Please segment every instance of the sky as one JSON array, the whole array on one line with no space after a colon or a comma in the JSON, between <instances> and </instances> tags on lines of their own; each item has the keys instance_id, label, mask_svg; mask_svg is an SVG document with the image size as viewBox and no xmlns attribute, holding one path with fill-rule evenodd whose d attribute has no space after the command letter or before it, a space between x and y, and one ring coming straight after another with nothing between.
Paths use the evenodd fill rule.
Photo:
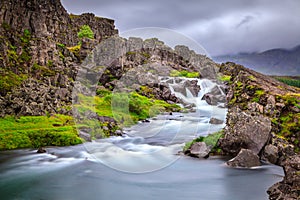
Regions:
<instances>
[{"instance_id":1,"label":"sky","mask_svg":"<svg viewBox=\"0 0 300 200\"><path fill-rule=\"evenodd\" d=\"M291 48L300 44L300 0L204 0L120 0L62 0L62 3L69 13L78 14L89 12L99 16L110 18L115 20L115 24L120 33L136 30L147 27L157 27L161 29L170 29L183 35L198 43L212 56L253 52L259 52L270 49L277 48Z\"/></svg>"}]
</instances>

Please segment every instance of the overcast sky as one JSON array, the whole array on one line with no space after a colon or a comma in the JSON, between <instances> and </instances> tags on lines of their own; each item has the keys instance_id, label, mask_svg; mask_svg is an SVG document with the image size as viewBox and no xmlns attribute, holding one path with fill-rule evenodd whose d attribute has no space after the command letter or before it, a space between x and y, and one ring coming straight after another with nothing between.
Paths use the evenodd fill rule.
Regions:
<instances>
[{"instance_id":1,"label":"overcast sky","mask_svg":"<svg viewBox=\"0 0 300 200\"><path fill-rule=\"evenodd\" d=\"M121 32L136 28L153 27L168 28L179 32L193 39L203 46L210 55L232 54L235 53L261 51L273 48L291 48L300 44L300 0L213 0L146 0L78 0L61 0L68 13L79 14L87 12L91 12L98 16L108 17L115 20L116 27Z\"/></svg>"}]
</instances>

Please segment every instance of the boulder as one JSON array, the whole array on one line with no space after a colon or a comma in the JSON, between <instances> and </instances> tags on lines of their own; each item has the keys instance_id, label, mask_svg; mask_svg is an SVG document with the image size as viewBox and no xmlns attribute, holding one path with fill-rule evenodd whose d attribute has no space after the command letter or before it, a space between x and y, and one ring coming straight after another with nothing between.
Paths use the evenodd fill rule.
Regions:
<instances>
[{"instance_id":1,"label":"boulder","mask_svg":"<svg viewBox=\"0 0 300 200\"><path fill-rule=\"evenodd\" d=\"M190 155L194 157L203 158L207 158L210 152L211 148L206 145L206 143L202 142L197 142L193 144L190 149Z\"/></svg>"},{"instance_id":2,"label":"boulder","mask_svg":"<svg viewBox=\"0 0 300 200\"><path fill-rule=\"evenodd\" d=\"M79 137L85 140L86 141L91 142L92 140L92 138L90 134L82 130L80 130L79 133Z\"/></svg>"},{"instance_id":3,"label":"boulder","mask_svg":"<svg viewBox=\"0 0 300 200\"><path fill-rule=\"evenodd\" d=\"M39 147L37 151L37 153L46 153L47 152L45 148L41 147Z\"/></svg>"},{"instance_id":4,"label":"boulder","mask_svg":"<svg viewBox=\"0 0 300 200\"><path fill-rule=\"evenodd\" d=\"M268 161L269 163L276 164L279 157L278 154L278 148L275 146L271 144L270 144L265 147L263 152L263 156L262 156L264 160Z\"/></svg>"},{"instance_id":5,"label":"boulder","mask_svg":"<svg viewBox=\"0 0 300 200\"><path fill-rule=\"evenodd\" d=\"M259 114L255 115L248 111L243 111L236 107L231 109L227 115L227 125L224 130L225 137L219 140L219 144L224 152L230 155L236 155L243 148L252 150L256 154L258 154L268 141L271 135L271 122L269 118Z\"/></svg>"},{"instance_id":6,"label":"boulder","mask_svg":"<svg viewBox=\"0 0 300 200\"><path fill-rule=\"evenodd\" d=\"M209 122L211 124L223 124L223 120L222 120L215 118L212 117Z\"/></svg>"},{"instance_id":7,"label":"boulder","mask_svg":"<svg viewBox=\"0 0 300 200\"><path fill-rule=\"evenodd\" d=\"M241 167L248 168L262 165L260 163L259 156L252 151L248 149L241 149L237 156L236 157L232 159L227 162L227 165L231 167Z\"/></svg>"}]
</instances>

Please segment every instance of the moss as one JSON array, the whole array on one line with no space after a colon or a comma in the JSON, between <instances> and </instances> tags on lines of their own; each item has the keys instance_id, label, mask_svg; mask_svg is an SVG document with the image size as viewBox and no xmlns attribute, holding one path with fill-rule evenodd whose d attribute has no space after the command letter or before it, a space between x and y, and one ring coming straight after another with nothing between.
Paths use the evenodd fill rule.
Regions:
<instances>
[{"instance_id":1,"label":"moss","mask_svg":"<svg viewBox=\"0 0 300 200\"><path fill-rule=\"evenodd\" d=\"M216 132L208 135L204 137L205 136L201 136L191 141L186 143L183 149L184 153L185 152L189 149L190 149L193 144L197 142L204 142L207 146L211 146L212 148L211 152L215 152L219 151L217 144L219 139L223 137L224 135L224 134L223 130Z\"/></svg>"},{"instance_id":2,"label":"moss","mask_svg":"<svg viewBox=\"0 0 300 200\"><path fill-rule=\"evenodd\" d=\"M136 55L136 52L130 51L128 52L126 52L126 56L135 55Z\"/></svg>"},{"instance_id":3,"label":"moss","mask_svg":"<svg viewBox=\"0 0 300 200\"><path fill-rule=\"evenodd\" d=\"M54 76L56 74L55 71L51 70L47 67L38 65L37 63L34 63L32 67L32 69L33 73L37 76L44 76L42 77Z\"/></svg>"},{"instance_id":4,"label":"moss","mask_svg":"<svg viewBox=\"0 0 300 200\"><path fill-rule=\"evenodd\" d=\"M67 45L60 43L55 44L57 45L57 47L64 49L66 46Z\"/></svg>"},{"instance_id":5,"label":"moss","mask_svg":"<svg viewBox=\"0 0 300 200\"><path fill-rule=\"evenodd\" d=\"M48 60L47 63L47 67L53 67L53 60Z\"/></svg>"},{"instance_id":6,"label":"moss","mask_svg":"<svg viewBox=\"0 0 300 200\"><path fill-rule=\"evenodd\" d=\"M8 116L4 118L0 118L0 150L20 148L37 148L43 146L60 146L73 145L77 144L82 143L82 140L78 137L75 125L72 117L63 115L56 115L51 117L43 116L26 116L18 118Z\"/></svg>"},{"instance_id":7,"label":"moss","mask_svg":"<svg viewBox=\"0 0 300 200\"><path fill-rule=\"evenodd\" d=\"M25 29L22 36L21 35L21 39L22 43L26 44L30 44L29 43L31 39L31 34L29 30L27 29Z\"/></svg>"},{"instance_id":8,"label":"moss","mask_svg":"<svg viewBox=\"0 0 300 200\"><path fill-rule=\"evenodd\" d=\"M77 45L72 47L67 47L67 49L71 52L77 57L79 57L80 49L81 49L81 45Z\"/></svg>"},{"instance_id":9,"label":"moss","mask_svg":"<svg viewBox=\"0 0 300 200\"><path fill-rule=\"evenodd\" d=\"M79 94L78 99L79 103L73 106L81 113L84 113L90 111L97 113L99 116L103 116L112 117L122 125L127 126L134 124L139 120L142 120L156 115L162 112L167 111L180 111L179 105L166 103L165 101L153 99L146 97L141 95L136 92L128 93L113 93L107 90L98 90L98 96L92 97Z\"/></svg>"},{"instance_id":10,"label":"moss","mask_svg":"<svg viewBox=\"0 0 300 200\"><path fill-rule=\"evenodd\" d=\"M170 76L173 77L179 77L194 78L198 78L200 77L200 73L198 72L191 72L184 70L179 71L177 70L173 70L170 72Z\"/></svg>"},{"instance_id":11,"label":"moss","mask_svg":"<svg viewBox=\"0 0 300 200\"><path fill-rule=\"evenodd\" d=\"M231 83L231 76L229 75L223 75L217 78L219 79L219 80L223 82L227 82Z\"/></svg>"},{"instance_id":12,"label":"moss","mask_svg":"<svg viewBox=\"0 0 300 200\"><path fill-rule=\"evenodd\" d=\"M80 37L80 39L85 38L94 39L94 34L89 25L84 25L82 26L81 26L80 30L77 35L79 39Z\"/></svg>"},{"instance_id":13,"label":"moss","mask_svg":"<svg viewBox=\"0 0 300 200\"><path fill-rule=\"evenodd\" d=\"M277 120L277 124L279 128L280 131L279 131L278 135L283 137L288 141L294 145L297 152L300 148L299 141L296 139L299 138L300 126L300 113L297 112L291 108L295 107L300 108L300 95L295 93L288 93L288 94L280 96L280 95L276 96L277 101L283 101L285 105L285 106L282 111L280 116Z\"/></svg>"},{"instance_id":14,"label":"moss","mask_svg":"<svg viewBox=\"0 0 300 200\"><path fill-rule=\"evenodd\" d=\"M249 79L253 81L257 80L256 79L253 75L249 75L251 76L248 76L248 80Z\"/></svg>"},{"instance_id":15,"label":"moss","mask_svg":"<svg viewBox=\"0 0 300 200\"><path fill-rule=\"evenodd\" d=\"M23 74L16 74L13 72L9 70L0 69L0 77L1 75L0 84L0 94L4 95L5 94L10 91L15 87L18 87L23 81L27 79L27 75Z\"/></svg>"}]
</instances>

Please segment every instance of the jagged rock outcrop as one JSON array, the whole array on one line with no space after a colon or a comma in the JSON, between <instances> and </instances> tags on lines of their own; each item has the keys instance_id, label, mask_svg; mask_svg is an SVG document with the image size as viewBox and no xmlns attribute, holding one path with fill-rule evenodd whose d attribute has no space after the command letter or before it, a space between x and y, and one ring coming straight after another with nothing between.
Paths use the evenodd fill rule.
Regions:
<instances>
[{"instance_id":1,"label":"jagged rock outcrop","mask_svg":"<svg viewBox=\"0 0 300 200\"><path fill-rule=\"evenodd\" d=\"M0 57L1 75L7 83L1 85L0 112L0 116L8 115L43 115L46 113L53 113L70 114L71 94L73 85L72 81L76 78L77 69L80 64L80 59L74 49L78 48L79 54L81 51L85 54L90 51L104 38L117 34L119 32L115 29L113 20L96 17L92 14L74 15L69 15L58 0L37 0L21 1L3 0L0 5ZM79 38L78 33L82 25L88 25L92 30L94 34L94 39ZM82 44L78 46L80 40Z\"/></svg>"},{"instance_id":2,"label":"jagged rock outcrop","mask_svg":"<svg viewBox=\"0 0 300 200\"><path fill-rule=\"evenodd\" d=\"M270 188L268 189L269 199L272 200L288 199L291 200L298 200L300 195L300 155L296 155L289 158L283 162L283 166L285 174L283 181L275 184Z\"/></svg>"},{"instance_id":3,"label":"jagged rock outcrop","mask_svg":"<svg viewBox=\"0 0 300 200\"><path fill-rule=\"evenodd\" d=\"M294 171L300 170L294 164L298 159L299 153L300 117L299 113L300 109L300 89L286 85L271 78L233 63L221 64L220 72L231 77L229 83L227 98L228 111L226 125L224 130L225 136L219 140L219 145L225 153L233 156L237 156L241 149L245 149L250 150L262 160L283 166L285 170L285 175L284 181L277 184L269 190L270 199L297 199L297 194L299 197L299 185L298 185L300 174ZM242 166L245 162L240 162L235 166ZM286 170L292 168L288 168L292 165L293 170Z\"/></svg>"}]
</instances>

